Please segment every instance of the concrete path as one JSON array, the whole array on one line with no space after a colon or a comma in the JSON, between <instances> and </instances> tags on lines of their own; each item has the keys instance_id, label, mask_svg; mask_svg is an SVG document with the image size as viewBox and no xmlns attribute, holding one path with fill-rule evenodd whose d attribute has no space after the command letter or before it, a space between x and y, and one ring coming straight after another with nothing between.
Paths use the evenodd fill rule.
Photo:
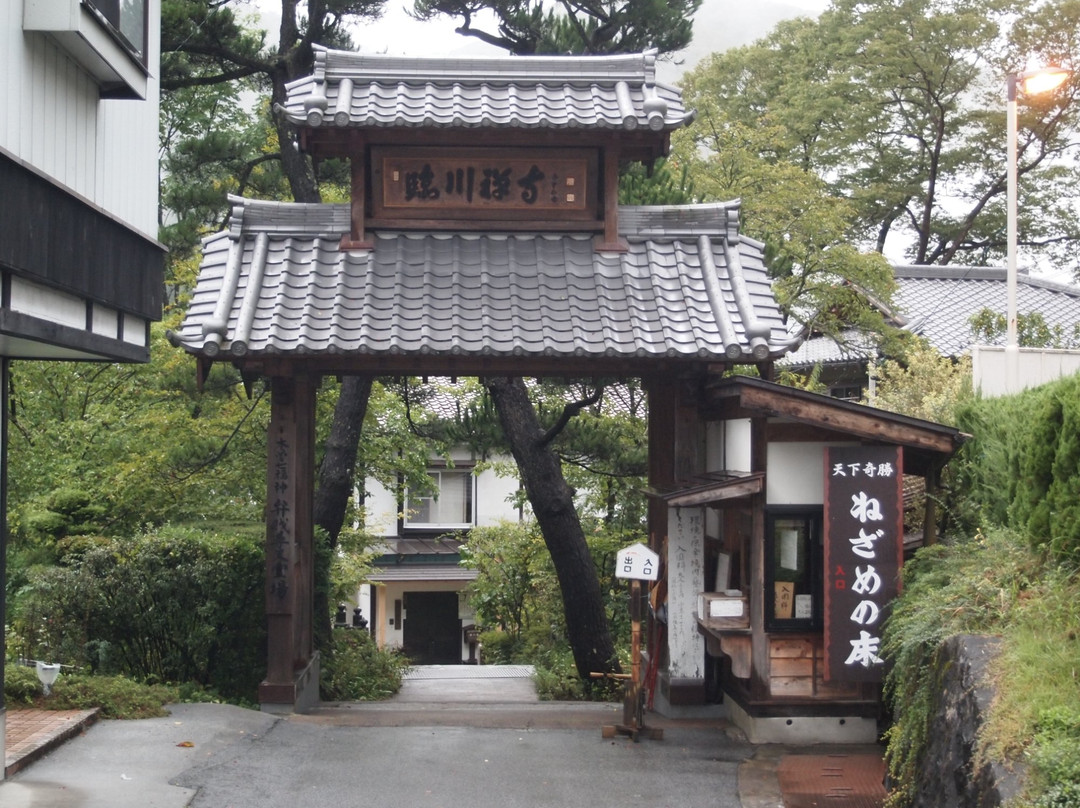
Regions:
<instances>
[{"instance_id":1,"label":"concrete path","mask_svg":"<svg viewBox=\"0 0 1080 808\"><path fill-rule=\"evenodd\" d=\"M859 778L880 768L879 748L752 747L720 717L672 720L650 714L647 724L664 730L664 740L634 742L622 736L604 739L600 727L621 722L621 707L613 704L538 701L527 670L455 667L413 670L399 695L388 702L325 704L312 714L283 718L226 705L173 705L170 717L138 721L101 721L0 784L0 807L11 808L289 808L300 805L379 805L383 808L438 808L464 805L515 807L587 805L591 808L622 808L633 804L677 808L780 808L786 805L880 806L882 798L852 800ZM813 762L806 755L823 755L826 778L782 793L778 772L791 763Z\"/></svg>"},{"instance_id":2,"label":"concrete path","mask_svg":"<svg viewBox=\"0 0 1080 808\"><path fill-rule=\"evenodd\" d=\"M169 718L97 724L0 785L0 805L9 808L289 808L299 805L379 805L385 808L447 808L460 805L498 805L502 808L579 805L595 808L623 808L630 803L675 808L742 808L736 774L754 750L715 722L675 722L665 727L665 740L635 743L626 738L602 739L600 726L618 720L622 713L613 705L537 702L529 678L491 675L479 680L412 676L395 701L373 704L327 705L312 715L281 718L225 705L175 705ZM436 690L433 681L442 681L446 689ZM481 700L496 694L504 701ZM479 681L489 681L487 694Z\"/></svg>"}]
</instances>

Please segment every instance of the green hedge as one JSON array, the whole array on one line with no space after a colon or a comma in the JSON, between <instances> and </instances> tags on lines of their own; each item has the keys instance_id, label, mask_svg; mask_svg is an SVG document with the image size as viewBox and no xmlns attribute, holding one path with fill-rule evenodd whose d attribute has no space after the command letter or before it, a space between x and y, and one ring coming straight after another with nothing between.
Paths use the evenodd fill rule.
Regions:
<instances>
[{"instance_id":1,"label":"green hedge","mask_svg":"<svg viewBox=\"0 0 1080 808\"><path fill-rule=\"evenodd\" d=\"M959 427L974 436L961 451L958 469L965 500L955 504L968 515L975 528L996 524L1011 527L1025 535L1034 549L1048 552L1054 560L1080 567L1080 389L1080 376L1074 376L1014 396L980 400L959 410Z\"/></svg>"},{"instance_id":2,"label":"green hedge","mask_svg":"<svg viewBox=\"0 0 1080 808\"><path fill-rule=\"evenodd\" d=\"M127 539L65 539L59 566L31 570L27 583L13 596L11 652L26 657L71 665L96 673L122 674L143 682L193 682L214 690L229 700L252 701L265 670L264 563L262 543L253 536L223 535L182 528L166 527Z\"/></svg>"}]
</instances>

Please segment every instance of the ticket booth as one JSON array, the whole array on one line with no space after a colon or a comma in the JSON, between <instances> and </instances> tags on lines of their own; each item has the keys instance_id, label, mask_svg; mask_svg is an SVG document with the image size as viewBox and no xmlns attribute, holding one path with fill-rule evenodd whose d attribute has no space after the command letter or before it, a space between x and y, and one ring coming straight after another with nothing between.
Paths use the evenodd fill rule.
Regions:
<instances>
[{"instance_id":1,"label":"ticket booth","mask_svg":"<svg viewBox=\"0 0 1080 808\"><path fill-rule=\"evenodd\" d=\"M965 437L956 429L747 377L733 377L709 385L697 392L699 422L687 417L674 444L685 454L692 445L704 470L652 488L654 526L659 512L665 517L666 569L664 607L652 630L666 636L667 665L659 664L658 705L673 713L719 696L729 717L755 742L863 742L877 739L884 662L880 653L881 628L899 588L905 538L933 542L937 515L933 506L940 470ZM917 515L904 510L905 491L926 490L925 505Z\"/></svg>"}]
</instances>

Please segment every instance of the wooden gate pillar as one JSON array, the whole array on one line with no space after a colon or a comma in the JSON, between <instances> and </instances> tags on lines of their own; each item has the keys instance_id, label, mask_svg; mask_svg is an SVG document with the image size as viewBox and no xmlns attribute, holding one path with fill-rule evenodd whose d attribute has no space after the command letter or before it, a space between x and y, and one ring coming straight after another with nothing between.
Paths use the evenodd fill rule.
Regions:
<instances>
[{"instance_id":1,"label":"wooden gate pillar","mask_svg":"<svg viewBox=\"0 0 1080 808\"><path fill-rule=\"evenodd\" d=\"M666 548L664 563L667 589L667 623L664 629L654 625L649 628L654 633L661 630L663 643L652 643L654 653L659 652L667 658L649 662L659 670L657 710L668 712L705 703L704 640L698 631L695 616L697 597L704 587L704 507L671 508L658 497L650 497L648 514L648 528L653 549L661 553ZM648 435L650 488L661 491L687 484L705 468L704 426L699 413L698 380L672 377L650 379L647 388L649 407Z\"/></svg>"},{"instance_id":2,"label":"wooden gate pillar","mask_svg":"<svg viewBox=\"0 0 1080 808\"><path fill-rule=\"evenodd\" d=\"M267 677L258 687L261 709L271 712L303 712L317 704L319 696L319 660L313 644L313 599L314 575L313 518L315 380L307 375L274 376L271 380L271 419L268 434L268 449L266 523L266 608L268 635Z\"/></svg>"}]
</instances>

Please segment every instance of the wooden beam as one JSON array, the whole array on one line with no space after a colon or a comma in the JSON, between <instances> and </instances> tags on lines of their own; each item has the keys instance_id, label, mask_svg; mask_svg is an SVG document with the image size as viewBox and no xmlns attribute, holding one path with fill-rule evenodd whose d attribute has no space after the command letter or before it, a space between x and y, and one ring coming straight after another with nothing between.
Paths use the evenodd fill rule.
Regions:
<instances>
[{"instance_id":1,"label":"wooden beam","mask_svg":"<svg viewBox=\"0 0 1080 808\"><path fill-rule=\"evenodd\" d=\"M863 411L832 404L826 401L815 401L749 386L740 389L740 406L776 416L781 416L839 431L855 437L950 454L958 447L953 435L919 427L906 418L904 423L890 418L888 413L867 408Z\"/></svg>"}]
</instances>

